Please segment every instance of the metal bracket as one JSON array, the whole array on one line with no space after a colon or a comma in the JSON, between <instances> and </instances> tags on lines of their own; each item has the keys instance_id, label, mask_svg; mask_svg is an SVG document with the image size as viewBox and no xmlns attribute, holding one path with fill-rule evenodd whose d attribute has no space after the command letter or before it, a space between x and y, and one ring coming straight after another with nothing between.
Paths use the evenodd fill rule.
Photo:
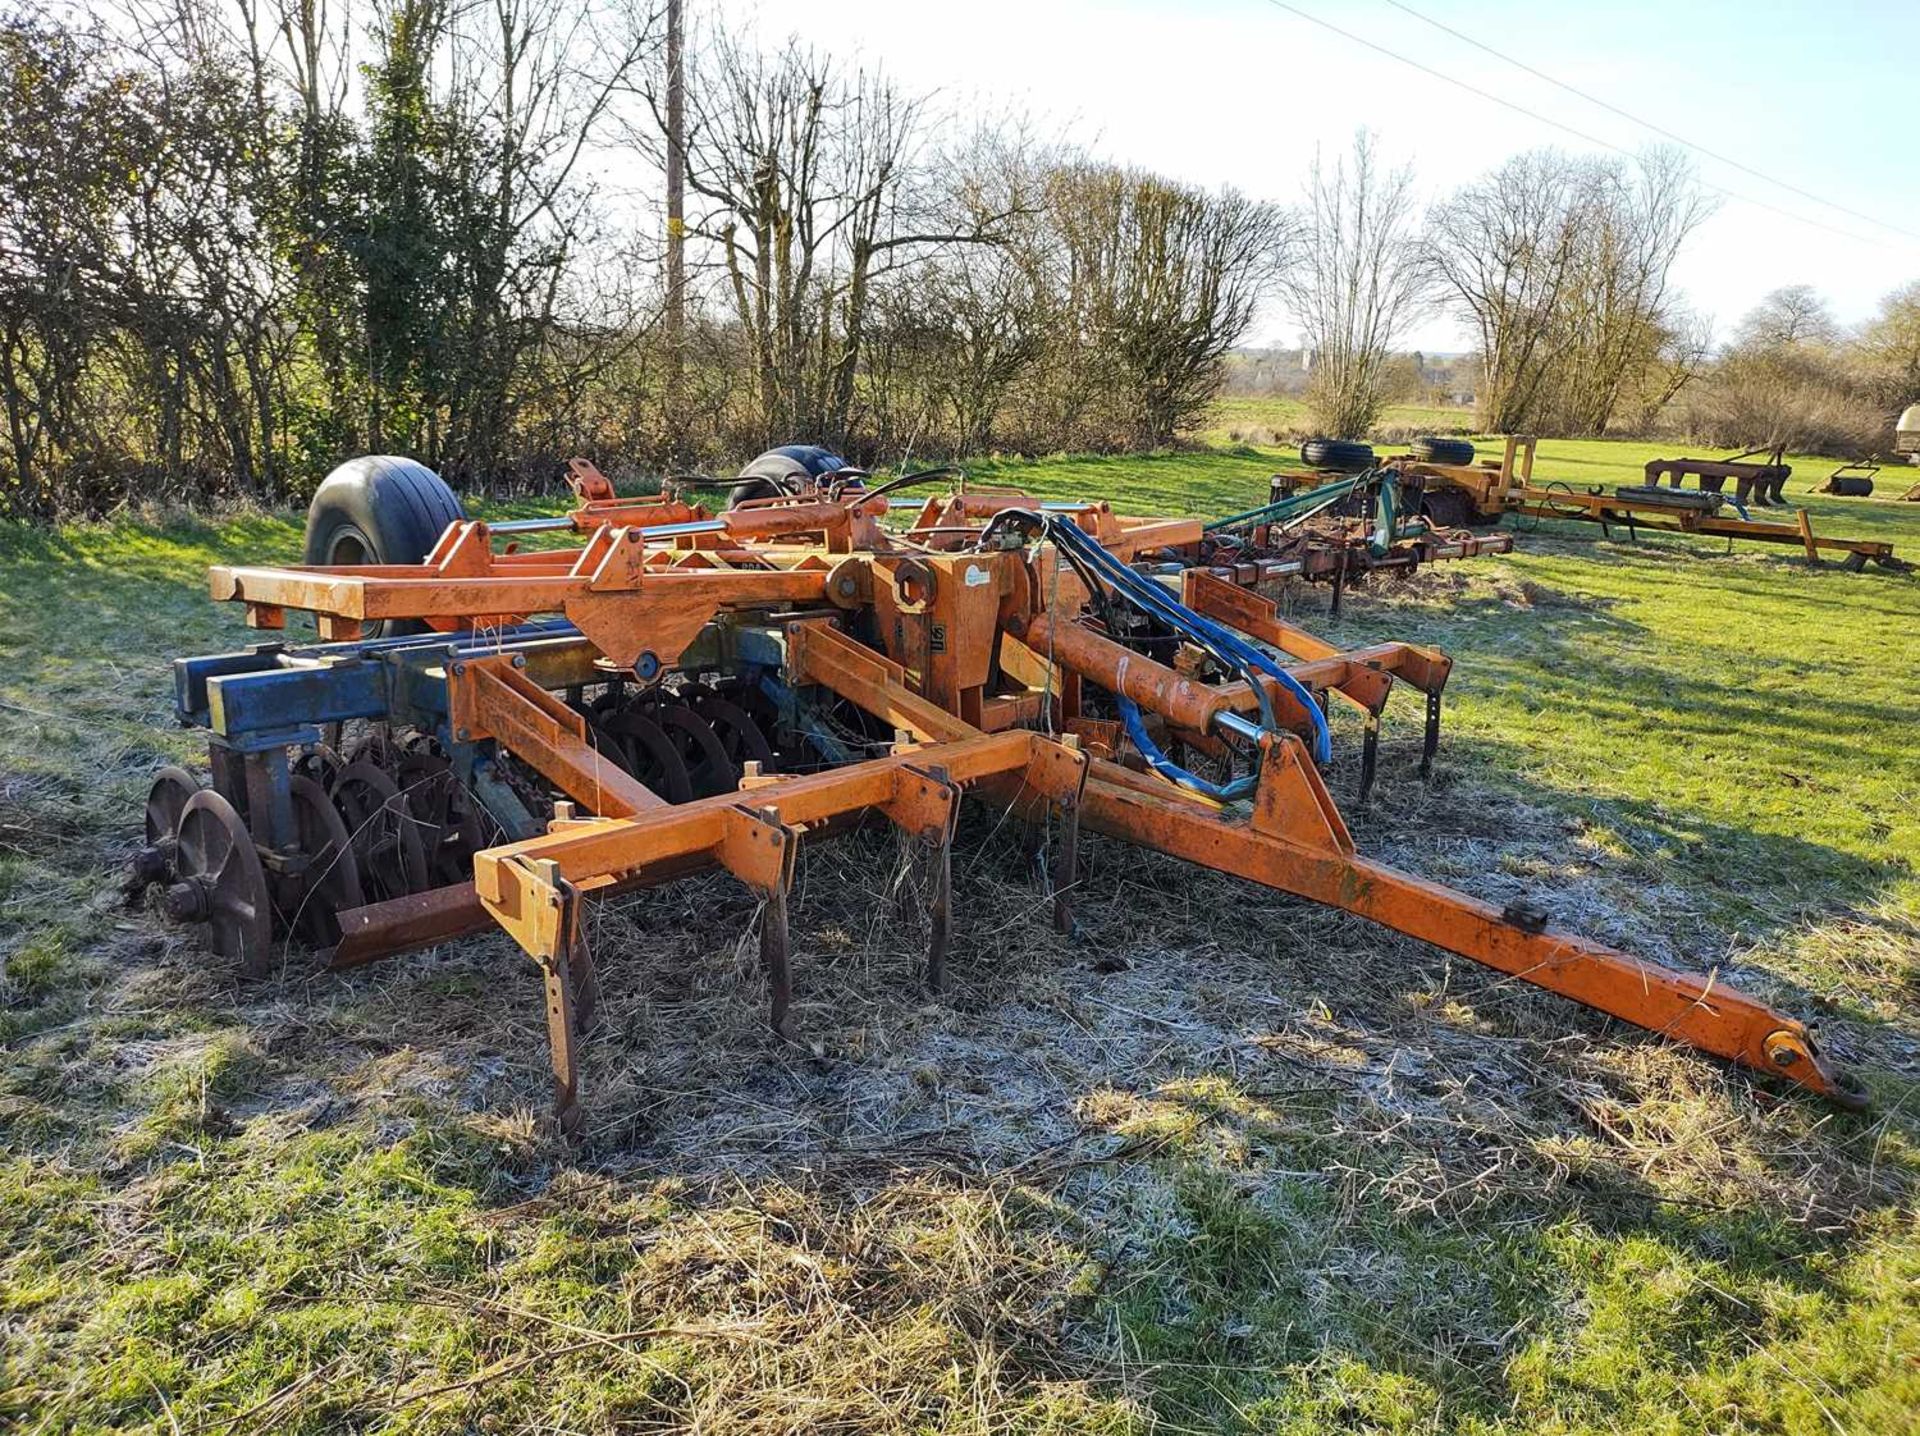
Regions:
<instances>
[{"instance_id":1,"label":"metal bracket","mask_svg":"<svg viewBox=\"0 0 1920 1436\"><path fill-rule=\"evenodd\" d=\"M782 823L775 807L755 809L743 805L727 809L724 835L717 854L722 865L763 898L759 954L771 989L770 1026L784 1036L792 993L788 901L797 862L800 830Z\"/></svg>"}]
</instances>

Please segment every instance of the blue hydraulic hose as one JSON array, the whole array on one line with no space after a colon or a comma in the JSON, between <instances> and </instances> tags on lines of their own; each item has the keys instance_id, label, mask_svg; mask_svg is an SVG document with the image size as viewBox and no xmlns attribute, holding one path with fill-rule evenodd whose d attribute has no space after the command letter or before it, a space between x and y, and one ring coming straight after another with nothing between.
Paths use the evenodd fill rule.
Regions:
<instances>
[{"instance_id":1,"label":"blue hydraulic hose","mask_svg":"<svg viewBox=\"0 0 1920 1436\"><path fill-rule=\"evenodd\" d=\"M1309 714L1314 731L1314 761L1325 764L1331 757L1330 733L1324 716L1308 690L1260 650L1171 598L1156 584L1136 574L1075 525L1059 524L1058 529L1071 534L1067 544L1104 574L1115 587L1186 635L1200 639L1218 654L1234 658L1242 668L1256 668L1272 676L1297 699ZM1271 731L1279 726L1260 683L1252 685L1261 705L1264 724Z\"/></svg>"},{"instance_id":2,"label":"blue hydraulic hose","mask_svg":"<svg viewBox=\"0 0 1920 1436\"><path fill-rule=\"evenodd\" d=\"M1217 785L1199 777L1171 760L1153 741L1146 728L1138 704L1123 695L1115 695L1130 740L1153 769L1178 784L1191 788L1219 801L1229 801L1251 792L1257 783L1257 773L1246 774L1223 785Z\"/></svg>"},{"instance_id":3,"label":"blue hydraulic hose","mask_svg":"<svg viewBox=\"0 0 1920 1436\"><path fill-rule=\"evenodd\" d=\"M1242 669L1256 669L1272 677L1297 700L1309 716L1313 731L1312 749L1316 763L1324 764L1331 759L1331 738L1327 722L1312 694L1293 676L1253 645L1173 599L1158 585L1134 572L1076 525L1049 517L1046 524L1056 545L1074 552L1120 593L1187 636L1196 640ZM1263 726L1273 731L1279 726L1263 686L1256 681L1251 685L1262 709Z\"/></svg>"}]
</instances>

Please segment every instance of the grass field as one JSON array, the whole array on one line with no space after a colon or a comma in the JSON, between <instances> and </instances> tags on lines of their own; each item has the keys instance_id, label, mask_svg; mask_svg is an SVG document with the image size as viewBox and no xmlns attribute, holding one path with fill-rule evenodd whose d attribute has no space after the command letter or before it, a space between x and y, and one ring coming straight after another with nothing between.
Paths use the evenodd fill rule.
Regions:
<instances>
[{"instance_id":1,"label":"grass field","mask_svg":"<svg viewBox=\"0 0 1920 1436\"><path fill-rule=\"evenodd\" d=\"M1197 437L1211 446L1285 444L1290 437L1307 437L1312 429L1304 402L1287 396L1232 396L1219 399L1209 423ZM1417 432L1448 434L1469 432L1474 424L1472 410L1416 404L1395 404L1384 410L1376 427L1383 434L1401 437Z\"/></svg>"},{"instance_id":2,"label":"grass field","mask_svg":"<svg viewBox=\"0 0 1920 1436\"><path fill-rule=\"evenodd\" d=\"M1418 712L1394 699L1374 802L1349 814L1363 850L1500 901L1524 892L1568 925L1653 958L1711 968L1808 1019L1875 1094L1870 1114L1833 1113L1360 922L1093 841L1077 939L1055 938L1009 838L983 814L964 831L949 997L930 1004L911 985L920 935L892 927L893 843L861 836L807 852L795 918L797 1044L765 1034L745 896L696 878L599 909L591 932L608 991L587 1058L594 1137L569 1151L545 1131L542 1019L530 965L499 938L331 977L290 954L274 979L244 987L116 890L152 767L199 758L193 737L169 726L167 658L243 643L247 632L203 597L207 562L295 555L294 520L248 516L0 530L0 1115L0 1421L23 1432L149 1431L1910 1432L1920 1405L1920 744L1920 580L1804 567L1792 550L1601 538L1586 526L1521 524L1520 552L1353 595L1338 622L1307 592L1296 616L1349 644L1394 636L1441 644L1457 658L1437 782L1417 780ZM980 476L1145 509L1216 514L1257 501L1282 454L1244 449L979 466ZM1920 559L1920 504L1812 499L1818 529L1889 538ZM1652 450L1630 444L1543 443L1540 476L1627 481ZM1336 725L1335 795L1351 794L1358 733Z\"/></svg>"}]
</instances>

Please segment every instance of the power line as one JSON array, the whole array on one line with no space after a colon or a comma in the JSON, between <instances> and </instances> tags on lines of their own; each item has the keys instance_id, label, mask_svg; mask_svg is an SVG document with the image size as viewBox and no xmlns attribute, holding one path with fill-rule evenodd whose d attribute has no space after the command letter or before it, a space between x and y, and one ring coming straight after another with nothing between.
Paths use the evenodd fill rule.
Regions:
<instances>
[{"instance_id":1,"label":"power line","mask_svg":"<svg viewBox=\"0 0 1920 1436\"><path fill-rule=\"evenodd\" d=\"M1483 52L1518 68L1581 99L1641 126L1707 157L1831 209L1914 239L1920 239L1920 234L1825 198L1688 139L1654 122L1641 117L1501 51L1451 26L1424 14L1399 0L1385 0L1389 5Z\"/></svg>"},{"instance_id":2,"label":"power line","mask_svg":"<svg viewBox=\"0 0 1920 1436\"><path fill-rule=\"evenodd\" d=\"M1633 158L1633 152L1624 147L1542 114L1340 27L1283 0L1267 0L1268 4L1393 60L1540 123L1572 135L1590 144ZM1702 179L1702 186L1726 197L1764 209L1802 224L1821 229L1856 242L1883 248L1893 248L1886 241L1854 233Z\"/></svg>"}]
</instances>

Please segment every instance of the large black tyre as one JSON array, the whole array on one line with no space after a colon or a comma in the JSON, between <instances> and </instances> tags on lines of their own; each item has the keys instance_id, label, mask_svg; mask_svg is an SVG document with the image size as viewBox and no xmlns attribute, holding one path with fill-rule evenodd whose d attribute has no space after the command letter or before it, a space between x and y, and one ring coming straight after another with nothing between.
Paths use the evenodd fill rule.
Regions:
<instances>
[{"instance_id":1,"label":"large black tyre","mask_svg":"<svg viewBox=\"0 0 1920 1436\"><path fill-rule=\"evenodd\" d=\"M1375 465L1374 450L1367 444L1355 441L1321 438L1314 438L1303 443L1299 449L1301 461L1309 468L1347 473L1358 473Z\"/></svg>"},{"instance_id":2,"label":"large black tyre","mask_svg":"<svg viewBox=\"0 0 1920 1436\"><path fill-rule=\"evenodd\" d=\"M1434 464L1460 466L1472 464L1475 458L1475 446L1468 440L1427 435L1414 438L1410 446L1413 457L1420 461Z\"/></svg>"},{"instance_id":3,"label":"large black tyre","mask_svg":"<svg viewBox=\"0 0 1920 1436\"><path fill-rule=\"evenodd\" d=\"M436 473L414 460L399 456L371 455L350 460L335 468L320 485L309 507L305 537L305 562L332 566L360 564L412 564L424 560L449 524L467 517L459 500ZM414 620L387 620L367 627L368 637L383 637L421 630Z\"/></svg>"},{"instance_id":4,"label":"large black tyre","mask_svg":"<svg viewBox=\"0 0 1920 1436\"><path fill-rule=\"evenodd\" d=\"M806 481L847 467L845 460L824 447L805 445L786 445L765 452L742 469L730 492L729 505L735 505L754 499L776 497L797 491Z\"/></svg>"}]
</instances>

